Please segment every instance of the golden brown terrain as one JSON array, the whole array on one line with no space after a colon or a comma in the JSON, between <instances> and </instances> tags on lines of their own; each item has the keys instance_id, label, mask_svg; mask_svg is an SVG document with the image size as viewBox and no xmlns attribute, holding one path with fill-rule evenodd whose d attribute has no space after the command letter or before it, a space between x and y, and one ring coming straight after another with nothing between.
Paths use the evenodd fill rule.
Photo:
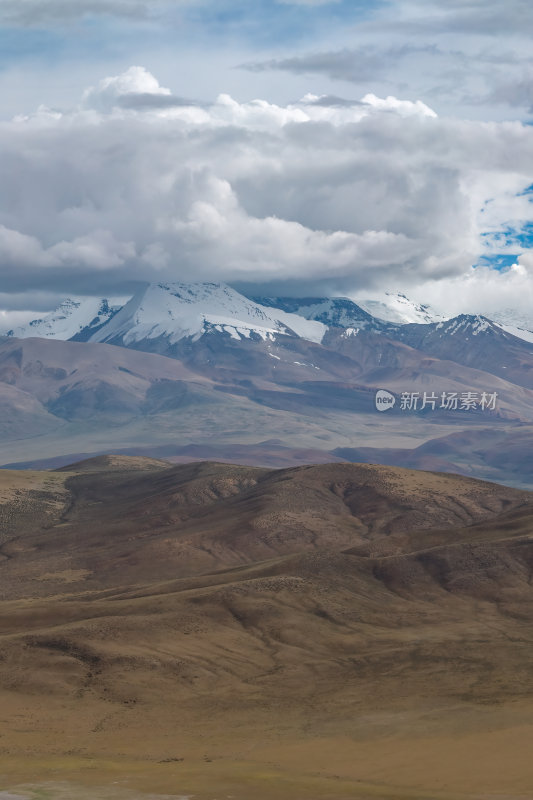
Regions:
<instances>
[{"instance_id":1,"label":"golden brown terrain","mask_svg":"<svg viewBox=\"0 0 533 800\"><path fill-rule=\"evenodd\" d=\"M0 797L122 799L190 796L200 800L340 800L372 798L414 800L522 800L533 797L533 761L530 755L533 726L533 507L531 493L455 476L368 465L335 464L274 470L207 463L175 466L157 460L102 456L53 473L0 471Z\"/></svg>"}]
</instances>

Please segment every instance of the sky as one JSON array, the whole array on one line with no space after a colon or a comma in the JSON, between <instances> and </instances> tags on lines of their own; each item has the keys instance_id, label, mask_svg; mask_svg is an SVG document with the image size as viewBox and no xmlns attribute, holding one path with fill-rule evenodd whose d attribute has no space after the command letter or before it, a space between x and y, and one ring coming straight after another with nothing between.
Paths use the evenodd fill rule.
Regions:
<instances>
[{"instance_id":1,"label":"sky","mask_svg":"<svg viewBox=\"0 0 533 800\"><path fill-rule=\"evenodd\" d=\"M0 324L8 327L52 309L67 296L126 296L144 281L216 280L261 294L376 296L399 291L449 314L510 309L533 316L533 59L530 45L533 28L533 5L525 0L267 0L0 0Z\"/></svg>"}]
</instances>

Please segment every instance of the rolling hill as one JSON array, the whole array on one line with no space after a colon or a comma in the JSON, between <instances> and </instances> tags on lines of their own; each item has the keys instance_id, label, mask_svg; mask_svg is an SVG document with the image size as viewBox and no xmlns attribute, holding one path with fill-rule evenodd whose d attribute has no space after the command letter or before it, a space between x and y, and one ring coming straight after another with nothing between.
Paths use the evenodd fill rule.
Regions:
<instances>
[{"instance_id":1,"label":"rolling hill","mask_svg":"<svg viewBox=\"0 0 533 800\"><path fill-rule=\"evenodd\" d=\"M12 791L60 780L83 786L117 785L117 791L212 798L229 794L237 800L383 798L469 799L526 797L533 777L527 753L533 703L530 679L532 602L531 590L533 505L530 493L456 476L366 465L337 464L277 470L209 464L170 466L158 460L112 456L92 459L52 473L0 471L1 645L2 788ZM112 796L95 787L92 796Z\"/></svg>"}]
</instances>

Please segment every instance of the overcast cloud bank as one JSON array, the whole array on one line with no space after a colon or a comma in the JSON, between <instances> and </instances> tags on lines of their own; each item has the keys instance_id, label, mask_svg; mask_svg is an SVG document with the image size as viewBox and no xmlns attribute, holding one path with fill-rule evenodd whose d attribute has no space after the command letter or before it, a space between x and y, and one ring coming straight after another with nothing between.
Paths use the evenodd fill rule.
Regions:
<instances>
[{"instance_id":1,"label":"overcast cloud bank","mask_svg":"<svg viewBox=\"0 0 533 800\"><path fill-rule=\"evenodd\" d=\"M533 173L533 128L519 122L489 123L439 118L424 102L368 94L355 101L309 95L285 107L262 100L240 103L224 93L208 106L175 95L138 65L87 90L77 108L63 113L44 108L0 125L0 270L5 308L20 309L20 293L25 292L28 308L42 307L43 291L58 300L69 294L123 294L140 281L212 280L255 285L269 291L349 294L390 289L435 294L449 287L476 287L480 282L500 293L504 280L510 303L524 304L533 266L528 253L508 275L471 269L484 254L512 252L514 246L500 234L505 229L520 234L533 220L533 206L527 190Z\"/></svg>"}]
</instances>

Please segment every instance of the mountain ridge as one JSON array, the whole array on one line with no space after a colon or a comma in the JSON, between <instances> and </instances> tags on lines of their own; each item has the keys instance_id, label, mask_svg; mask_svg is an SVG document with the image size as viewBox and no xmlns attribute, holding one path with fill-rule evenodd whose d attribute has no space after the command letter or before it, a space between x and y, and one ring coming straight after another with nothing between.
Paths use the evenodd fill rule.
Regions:
<instances>
[{"instance_id":1,"label":"mountain ridge","mask_svg":"<svg viewBox=\"0 0 533 800\"><path fill-rule=\"evenodd\" d=\"M252 337L267 339L282 335L294 335L319 344L331 328L343 328L353 334L363 330L406 341L406 327L416 325L460 326L464 317L473 316L489 320L491 326L529 343L533 342L533 325L523 316L506 309L499 314L444 316L427 306L414 303L402 294L387 293L381 300L353 300L341 297L284 297L243 294L222 283L175 283L145 284L127 301L115 301L94 297L67 299L53 312L17 328L6 331L5 335L18 338L37 336L55 339L79 341L101 341L135 347L139 342L161 340L158 352L163 352L162 340L166 340L168 352L181 340L196 340L206 334L226 334L237 340Z\"/></svg>"},{"instance_id":2,"label":"mountain ridge","mask_svg":"<svg viewBox=\"0 0 533 800\"><path fill-rule=\"evenodd\" d=\"M481 315L461 315L451 320L400 325L377 320L348 298L263 298L263 305L224 285L212 283L145 284L120 310L96 304L110 318L90 317L96 307L71 303L57 316L56 338L50 319L44 329L30 325L25 333L45 332L43 338L0 339L1 462L8 464L31 463L72 453L98 454L112 447L123 452L165 449L178 460L190 455L206 458L218 453L231 461L247 455L256 463L278 466L345 452L396 460L404 457L414 464L436 464L468 474L495 475L499 480L529 483L529 471L522 477L508 464L508 473L494 467L491 448L481 450L492 463L482 463L472 451L470 467L463 444L469 437L451 440L458 446L447 460L439 460L437 443L427 452L416 448L443 438L447 433L473 431L494 424L516 451L514 425L533 425L533 346ZM376 392L394 393L395 401L384 414L377 414ZM68 342L58 336L74 332ZM278 440L283 446L262 444Z\"/></svg>"}]
</instances>

